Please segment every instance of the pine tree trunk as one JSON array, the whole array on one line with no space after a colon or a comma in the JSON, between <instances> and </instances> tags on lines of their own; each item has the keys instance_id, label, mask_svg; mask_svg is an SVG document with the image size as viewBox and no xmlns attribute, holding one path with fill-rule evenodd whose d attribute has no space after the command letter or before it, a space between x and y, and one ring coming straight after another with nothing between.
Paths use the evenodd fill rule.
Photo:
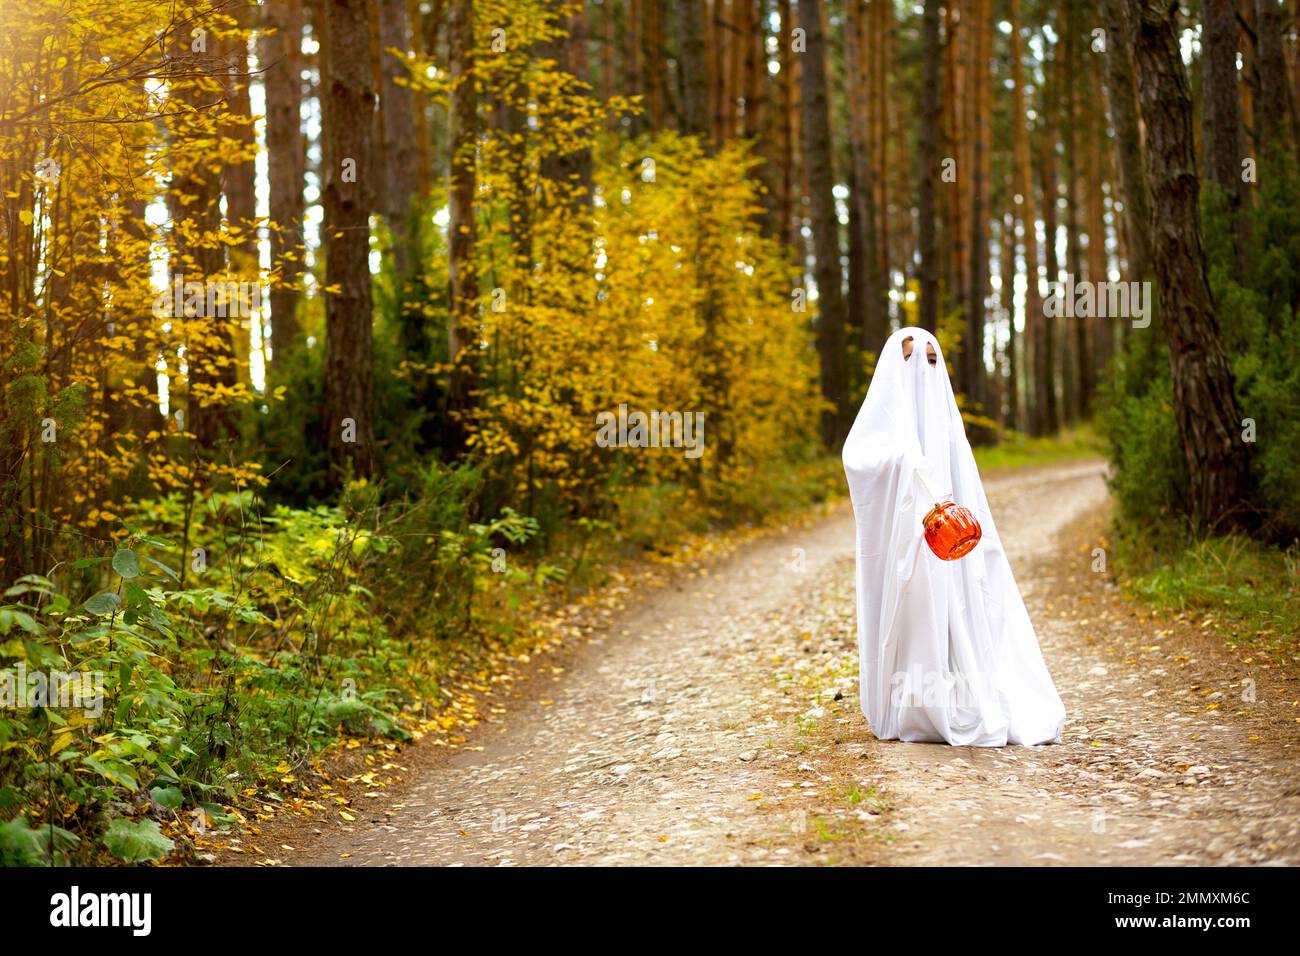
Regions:
<instances>
[{"instance_id":1,"label":"pine tree trunk","mask_svg":"<svg viewBox=\"0 0 1300 956\"><path fill-rule=\"evenodd\" d=\"M1126 246L1128 254L1128 280L1133 281L1147 280L1154 274L1149 230L1150 200L1145 172L1132 58L1132 27L1124 0L1103 0L1107 37L1105 61L1107 97L1110 120L1115 133L1120 182L1123 195Z\"/></svg>"},{"instance_id":2,"label":"pine tree trunk","mask_svg":"<svg viewBox=\"0 0 1300 956\"><path fill-rule=\"evenodd\" d=\"M866 58L873 75L868 107L871 122L870 157L873 163L872 178L877 192L875 205L878 219L875 231L879 238L877 271L886 292L886 332L889 324L887 290L892 286L890 246L892 218L890 212L889 174L896 168L906 169L906 164L891 165L889 155L891 140L887 134L891 105L889 76L894 22L891 0L871 0Z\"/></svg>"},{"instance_id":3,"label":"pine tree trunk","mask_svg":"<svg viewBox=\"0 0 1300 956\"><path fill-rule=\"evenodd\" d=\"M1241 174L1242 149L1239 117L1240 103L1237 68L1238 32L1234 0L1203 0L1202 62L1203 78L1203 111L1201 128L1207 181L1216 184L1221 191L1239 265L1245 267L1246 244L1244 206L1246 185Z\"/></svg>"},{"instance_id":4,"label":"pine tree trunk","mask_svg":"<svg viewBox=\"0 0 1300 956\"><path fill-rule=\"evenodd\" d=\"M967 24L966 5L946 0L944 12L945 31L944 44L949 95L948 108L948 141L943 151L943 160L956 160L956 182L943 182L948 217L946 221L948 278L941 297L952 311L955 307L965 324L967 310L966 295L971 286L966 273L966 243L970 229L970 192L965 186L975 180L969 154L970 138L966 131L971 100L967 86L970 34ZM954 366L954 388L967 392L965 363L960 360Z\"/></svg>"},{"instance_id":5,"label":"pine tree trunk","mask_svg":"<svg viewBox=\"0 0 1300 956\"><path fill-rule=\"evenodd\" d=\"M1258 42L1255 27L1255 0L1242 0L1237 9L1239 33L1238 44L1242 57L1242 69L1240 73L1240 90L1241 94L1240 111L1242 125L1250 155L1257 157L1262 153L1254 105L1258 88Z\"/></svg>"},{"instance_id":6,"label":"pine tree trunk","mask_svg":"<svg viewBox=\"0 0 1300 956\"><path fill-rule=\"evenodd\" d=\"M413 99L415 131L415 187L417 195L422 199L426 199L431 195L433 186L433 158L432 133L429 120L429 98L415 95ZM440 15L440 4L435 2L427 15L422 12L420 0L406 0L411 41L415 54L433 57L437 54L434 47L426 44L430 35L428 21ZM432 35L436 39L436 22L432 29Z\"/></svg>"},{"instance_id":7,"label":"pine tree trunk","mask_svg":"<svg viewBox=\"0 0 1300 956\"><path fill-rule=\"evenodd\" d=\"M642 86L645 98L646 117L651 131L663 129L666 110L666 80L667 74L664 29L665 0L641 0L642 8L641 40ZM585 40L585 16L581 5L574 15L573 25L580 28ZM571 41L578 42L572 33Z\"/></svg>"},{"instance_id":8,"label":"pine tree trunk","mask_svg":"<svg viewBox=\"0 0 1300 956\"><path fill-rule=\"evenodd\" d=\"M939 288L939 269L936 227L936 192L939 167L939 131L940 115L939 92L941 56L939 30L940 0L925 0L922 28L923 48L923 75L921 97L920 134L918 144L918 243L920 259L919 272L920 284L919 321L921 327L933 332L937 329Z\"/></svg>"},{"instance_id":9,"label":"pine tree trunk","mask_svg":"<svg viewBox=\"0 0 1300 956\"><path fill-rule=\"evenodd\" d=\"M941 101L941 114L943 118L943 144L940 150L941 164L951 159L956 163L956 181L941 183L939 188L943 242L944 279L940 295L940 312L955 310L964 319L967 286L965 248L967 226L966 213L966 186L972 174L966 156L965 118L968 101L963 78L964 58L960 51L965 45L967 31L958 4L952 0L944 0L944 85L946 94ZM953 387L959 391L966 391L964 363L959 360L955 365Z\"/></svg>"},{"instance_id":10,"label":"pine tree trunk","mask_svg":"<svg viewBox=\"0 0 1300 956\"><path fill-rule=\"evenodd\" d=\"M779 65L777 80L776 111L780 146L779 153L780 179L777 203L777 235L793 249L796 241L794 218L796 183L796 160L798 145L795 128L798 91L793 78L795 54L792 49L791 31L793 26L791 0L776 0L780 26L777 39Z\"/></svg>"},{"instance_id":11,"label":"pine tree trunk","mask_svg":"<svg viewBox=\"0 0 1300 956\"><path fill-rule=\"evenodd\" d=\"M1088 279L1095 283L1105 283L1109 278L1103 185L1108 178L1103 156L1103 144L1106 140L1106 121L1101 107L1102 93L1100 81L1096 72L1091 72L1088 81L1089 105L1087 127L1090 131L1088 138ZM1095 392L1097 382L1102 381L1109 361L1113 340L1112 332L1116 317L1098 315L1086 320L1091 325L1090 381Z\"/></svg>"},{"instance_id":12,"label":"pine tree trunk","mask_svg":"<svg viewBox=\"0 0 1300 956\"><path fill-rule=\"evenodd\" d=\"M743 36L745 40L744 81L743 91L744 101L744 119L743 136L753 139L762 135L765 126L767 109L767 89L766 46L767 31L766 0L744 0L747 9L746 16L747 29Z\"/></svg>"},{"instance_id":13,"label":"pine tree trunk","mask_svg":"<svg viewBox=\"0 0 1300 956\"><path fill-rule=\"evenodd\" d=\"M846 23L844 47L846 95L849 101L850 124L849 135L852 175L852 208L851 239L858 247L860 260L852 266L851 283L855 277L862 285L861 315L854 313L852 319L861 323L861 346L868 351L877 351L889 335L885 298L884 277L878 273L879 258L877 247L875 191L870 153L867 78L865 63L865 18L861 0L845 0Z\"/></svg>"},{"instance_id":14,"label":"pine tree trunk","mask_svg":"<svg viewBox=\"0 0 1300 956\"><path fill-rule=\"evenodd\" d=\"M771 100L775 86L767 70L767 44L770 33L767 0L747 0L751 5L752 31L747 48L744 118L744 136L754 143L755 154L760 160L754 175L762 185L762 212L760 223L763 232L770 237L784 239L784 234L778 223L779 208L781 145L777 134L777 122Z\"/></svg>"},{"instance_id":15,"label":"pine tree trunk","mask_svg":"<svg viewBox=\"0 0 1300 956\"><path fill-rule=\"evenodd\" d=\"M1175 9L1161 0L1135 0L1135 60L1142 115L1147 136L1147 170L1152 200L1151 226L1161 309L1167 330L1174 405L1189 478L1189 511L1196 529L1208 533L1243 521L1239 508L1247 480L1247 446L1239 440L1241 417L1236 399L1232 371L1222 344L1216 311L1208 283L1201 233L1192 127L1192 98L1180 54Z\"/></svg>"},{"instance_id":16,"label":"pine tree trunk","mask_svg":"<svg viewBox=\"0 0 1300 956\"><path fill-rule=\"evenodd\" d=\"M989 243L987 195L991 118L989 108L991 37L993 22L991 0L974 0L969 24L971 59L969 72L972 104L970 129L971 149L970 180L971 184L969 289L967 293L967 319L963 347L965 389L968 397L978 410L986 406L985 357L985 306L989 289Z\"/></svg>"},{"instance_id":17,"label":"pine tree trunk","mask_svg":"<svg viewBox=\"0 0 1300 956\"><path fill-rule=\"evenodd\" d=\"M183 428L195 435L195 444L208 459L225 458L223 446L236 436L234 416L226 395L237 383L234 345L226 319L188 318L179 324L186 330L185 359L188 366L188 391ZM172 223L172 275L184 274L184 281L224 282L225 254L221 244L210 240L221 233L221 165L190 160L184 168L174 169L167 200ZM186 5L194 17L177 31L180 54L197 74L217 75L216 50L190 51L191 24L200 25L203 10L195 1ZM197 79L182 83L177 93L184 104L198 116L212 99ZM172 135L203 135L200 129L185 128ZM183 220L185 229L177 226Z\"/></svg>"},{"instance_id":18,"label":"pine tree trunk","mask_svg":"<svg viewBox=\"0 0 1300 956\"><path fill-rule=\"evenodd\" d=\"M710 71L705 49L705 31L707 24L705 0L677 0L679 49L678 60L682 74L683 102L681 131L685 134L698 136L705 147L711 130L710 119Z\"/></svg>"},{"instance_id":19,"label":"pine tree trunk","mask_svg":"<svg viewBox=\"0 0 1300 956\"><path fill-rule=\"evenodd\" d=\"M380 103L383 150L384 207L382 211L392 236L394 267L397 277L406 278L411 266L411 218L417 183L415 164L416 141L413 97L411 89L396 82L408 74L404 65L389 49L405 52L410 48L410 27L405 0L377 0L381 74Z\"/></svg>"},{"instance_id":20,"label":"pine tree trunk","mask_svg":"<svg viewBox=\"0 0 1300 956\"><path fill-rule=\"evenodd\" d=\"M591 199L592 157L590 146L584 146L569 153L548 152L541 161L540 176L562 185L560 194L574 211L585 220L584 212L589 209ZM576 78L584 78L586 73L586 34L585 17L580 7L573 7L562 0L558 0L554 5L557 21L566 28L564 34L538 44L542 57L555 60L558 69ZM565 110L560 122L569 123L576 119Z\"/></svg>"},{"instance_id":21,"label":"pine tree trunk","mask_svg":"<svg viewBox=\"0 0 1300 956\"><path fill-rule=\"evenodd\" d=\"M616 94L615 75L615 59L617 18L614 0L606 0L601 6L602 41L600 47L601 97L603 102L607 105ZM617 128L618 120L611 110L607 115L606 120L607 128Z\"/></svg>"},{"instance_id":22,"label":"pine tree trunk","mask_svg":"<svg viewBox=\"0 0 1300 956\"><path fill-rule=\"evenodd\" d=\"M705 26L706 47L712 67L710 77L709 98L710 130L714 145L720 145L725 141L724 119L724 102L728 77L727 49L724 26L725 0L706 0L707 12Z\"/></svg>"},{"instance_id":23,"label":"pine tree trunk","mask_svg":"<svg viewBox=\"0 0 1300 956\"><path fill-rule=\"evenodd\" d=\"M845 352L846 321L840 264L839 225L832 189L834 178L832 159L833 145L830 122L830 105L827 86L827 50L821 0L799 0L799 20L806 37L802 91L804 122L804 142L811 202L811 226L815 258L815 272L818 294L817 340L821 366L821 391L831 407L823 416L823 436L827 447L836 447L847 432L847 370Z\"/></svg>"},{"instance_id":24,"label":"pine tree trunk","mask_svg":"<svg viewBox=\"0 0 1300 956\"><path fill-rule=\"evenodd\" d=\"M474 67L474 29L472 0L450 0L448 12L449 71L452 87L449 109L449 138L451 151L449 201L449 253L450 319L448 325L448 354L454 365L449 386L447 424L450 444L457 452L461 444L464 424L457 419L470 407L476 372L473 358L475 349L465 347L474 340L477 321L478 280L475 263L475 213L477 117L477 80Z\"/></svg>"},{"instance_id":25,"label":"pine tree trunk","mask_svg":"<svg viewBox=\"0 0 1300 956\"><path fill-rule=\"evenodd\" d=\"M1001 258L1001 293L1002 303L1007 313L1006 374L1006 412L1004 422L1009 429L1017 430L1023 427L1019 394L1018 352L1015 319L1014 287L1016 271L1016 210L1009 196L1009 210L1004 218L1003 243Z\"/></svg>"},{"instance_id":26,"label":"pine tree trunk","mask_svg":"<svg viewBox=\"0 0 1300 956\"><path fill-rule=\"evenodd\" d=\"M641 33L642 29L642 8L644 2L653 2L653 0L624 0L624 11L622 41L623 55L622 59L624 96L643 96L645 79L642 67ZM630 134L634 137L641 134L645 127L645 118L643 113L632 117L629 129Z\"/></svg>"},{"instance_id":27,"label":"pine tree trunk","mask_svg":"<svg viewBox=\"0 0 1300 956\"><path fill-rule=\"evenodd\" d=\"M727 60L728 66L726 96L724 103L727 139L734 139L742 134L741 119L739 109L744 93L746 52L754 32L747 20L746 10L749 0L731 0L728 4L728 17L724 35L727 48Z\"/></svg>"},{"instance_id":28,"label":"pine tree trunk","mask_svg":"<svg viewBox=\"0 0 1300 956\"><path fill-rule=\"evenodd\" d=\"M1064 0L1062 38L1065 56L1065 75L1072 80L1061 87L1067 103L1064 112L1064 145L1066 161L1066 219L1068 271L1078 279L1082 278L1084 269L1081 240L1079 184L1080 180L1081 153L1079 127L1081 115L1077 85L1073 80L1079 75L1079 46L1071 0ZM1084 420L1090 415L1091 373L1087 323L1082 317L1066 319L1064 338L1072 361L1066 362L1066 390L1071 399L1067 404L1071 420Z\"/></svg>"},{"instance_id":29,"label":"pine tree trunk","mask_svg":"<svg viewBox=\"0 0 1300 956\"><path fill-rule=\"evenodd\" d=\"M1039 251L1036 230L1036 217L1024 88L1024 72L1020 31L1022 25L1020 0L1011 0L1011 56L1013 88L1012 110L1014 165L1013 175L1014 189L1021 197L1020 213L1025 253L1026 284L1025 327L1027 385L1032 384L1026 391L1027 422L1032 433L1041 434L1046 431L1044 416L1047 370L1044 364L1045 349L1042 343L1043 310L1039 281Z\"/></svg>"},{"instance_id":30,"label":"pine tree trunk","mask_svg":"<svg viewBox=\"0 0 1300 956\"><path fill-rule=\"evenodd\" d=\"M305 141L301 128L303 14L301 0L263 5L264 29L260 39L260 64L264 78L266 102L266 133L269 200L271 268L280 273L270 292L272 362L279 367L300 344L301 330L296 310L300 299L299 284L305 257L303 226L304 205L303 192L306 160Z\"/></svg>"},{"instance_id":31,"label":"pine tree trunk","mask_svg":"<svg viewBox=\"0 0 1300 956\"><path fill-rule=\"evenodd\" d=\"M1044 127L1038 168L1041 187L1045 242L1044 247L1046 278L1050 295L1053 283L1059 281L1059 265L1056 242L1058 225L1057 208L1058 186L1056 160L1057 132L1053 121L1054 101L1044 92ZM1043 329L1042 343L1044 355L1046 386L1042 396L1044 425L1047 431L1053 433L1059 430L1061 422L1056 390L1057 378L1057 319L1044 313L1042 317Z\"/></svg>"},{"instance_id":32,"label":"pine tree trunk","mask_svg":"<svg viewBox=\"0 0 1300 956\"><path fill-rule=\"evenodd\" d=\"M369 477L373 470L373 374L371 278L369 268L369 216L371 211L373 182L378 173L372 157L374 94L370 55L370 27L365 0L326 0L325 16L327 36L322 84L329 104L323 136L330 141L331 164L325 171L323 227L326 265L326 332L323 401L331 486L337 487L349 470L354 477Z\"/></svg>"},{"instance_id":33,"label":"pine tree trunk","mask_svg":"<svg viewBox=\"0 0 1300 956\"><path fill-rule=\"evenodd\" d=\"M1256 110L1261 151L1266 154L1275 150L1280 154L1295 148L1300 139L1300 130L1296 130L1296 117L1282 43L1284 24L1278 0L1255 0L1258 69L1260 87Z\"/></svg>"},{"instance_id":34,"label":"pine tree trunk","mask_svg":"<svg viewBox=\"0 0 1300 956\"><path fill-rule=\"evenodd\" d=\"M846 336L848 341L866 343L865 322L865 308L867 295L866 280L866 263L862 248L865 229L862 219L861 205L856 196L858 188L851 154L845 164L847 171L847 188L849 192L847 233L848 245L847 269Z\"/></svg>"},{"instance_id":35,"label":"pine tree trunk","mask_svg":"<svg viewBox=\"0 0 1300 956\"><path fill-rule=\"evenodd\" d=\"M228 139L238 144L239 156L226 162L222 170L222 187L226 200L226 224L230 234L229 259L229 278L237 282L260 283L257 235L255 140L249 86L250 80L247 38L243 31L249 29L254 8L250 7L235 12L241 28L240 34L222 40L221 45L226 61L227 104L232 121L224 132ZM237 381L250 383L251 316L251 312L232 322L235 366L232 370Z\"/></svg>"}]
</instances>

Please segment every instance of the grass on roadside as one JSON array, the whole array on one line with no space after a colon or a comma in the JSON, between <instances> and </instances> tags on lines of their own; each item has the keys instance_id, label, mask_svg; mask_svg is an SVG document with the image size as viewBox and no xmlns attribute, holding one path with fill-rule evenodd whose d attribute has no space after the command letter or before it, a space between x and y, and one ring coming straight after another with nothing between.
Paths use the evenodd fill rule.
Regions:
<instances>
[{"instance_id":1,"label":"grass on roadside","mask_svg":"<svg viewBox=\"0 0 1300 956\"><path fill-rule=\"evenodd\" d=\"M1103 440L1090 425L1085 424L1076 428L1064 430L1058 436L1032 437L1020 432L1007 432L997 444L977 447L974 452L977 465L982 472L1102 457L1106 454Z\"/></svg>"},{"instance_id":2,"label":"grass on roadside","mask_svg":"<svg viewBox=\"0 0 1300 956\"><path fill-rule=\"evenodd\" d=\"M1235 641L1264 644L1295 656L1300 628L1300 547L1294 546L1284 551L1235 534L1194 543L1172 560L1161 564L1141 564L1121 554L1121 563L1129 568L1124 585L1130 593L1149 604L1166 610L1191 612L1207 616L1217 631Z\"/></svg>"}]
</instances>

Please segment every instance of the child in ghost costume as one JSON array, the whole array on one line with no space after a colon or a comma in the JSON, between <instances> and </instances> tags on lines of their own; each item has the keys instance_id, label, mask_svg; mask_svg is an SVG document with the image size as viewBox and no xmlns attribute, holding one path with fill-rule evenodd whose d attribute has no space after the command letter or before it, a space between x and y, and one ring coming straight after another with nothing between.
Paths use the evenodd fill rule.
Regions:
<instances>
[{"instance_id":1,"label":"child in ghost costume","mask_svg":"<svg viewBox=\"0 0 1300 956\"><path fill-rule=\"evenodd\" d=\"M960 746L1059 743L1065 715L994 523L957 406L938 341L922 328L903 328L892 334L883 348L867 394L841 453L856 521L856 589L861 708L876 738L944 742ZM930 492L970 509L982 527L982 539L971 553L950 562L939 559L924 542L922 519L935 503Z\"/></svg>"}]
</instances>

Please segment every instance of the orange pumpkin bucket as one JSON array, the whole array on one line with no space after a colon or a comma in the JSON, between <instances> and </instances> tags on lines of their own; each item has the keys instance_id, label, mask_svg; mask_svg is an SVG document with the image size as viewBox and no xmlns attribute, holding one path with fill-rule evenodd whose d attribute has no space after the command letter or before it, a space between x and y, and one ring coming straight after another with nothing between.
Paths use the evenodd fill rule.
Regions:
<instances>
[{"instance_id":1,"label":"orange pumpkin bucket","mask_svg":"<svg viewBox=\"0 0 1300 956\"><path fill-rule=\"evenodd\" d=\"M978 521L970 510L953 502L949 497L934 505L923 519L924 534L927 544L936 556L946 561L959 559L973 550L980 541L982 530Z\"/></svg>"},{"instance_id":2,"label":"orange pumpkin bucket","mask_svg":"<svg viewBox=\"0 0 1300 956\"><path fill-rule=\"evenodd\" d=\"M932 552L942 560L949 561L958 559L970 553L980 541L982 530L978 520L969 509L955 503L950 495L938 498L918 468L915 474L935 502L934 507L923 517L923 527L925 539Z\"/></svg>"}]
</instances>

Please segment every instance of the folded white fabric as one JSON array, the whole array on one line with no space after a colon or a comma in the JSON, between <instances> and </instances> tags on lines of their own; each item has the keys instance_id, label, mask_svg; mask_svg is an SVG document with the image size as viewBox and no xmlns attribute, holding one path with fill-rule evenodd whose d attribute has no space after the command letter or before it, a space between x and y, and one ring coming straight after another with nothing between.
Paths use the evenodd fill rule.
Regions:
<instances>
[{"instance_id":1,"label":"folded white fabric","mask_svg":"<svg viewBox=\"0 0 1300 956\"><path fill-rule=\"evenodd\" d=\"M856 579L861 708L877 738L982 746L1059 742L1066 712L1052 681L992 517L937 340L922 328L903 328L891 335L881 352L868 392L845 444L842 457L855 514L857 546ZM977 548L958 560L942 561L925 545L921 519L935 502L922 484L972 510L984 534ZM912 355L904 359L903 340L913 338ZM925 346L932 346L939 360L931 366Z\"/></svg>"}]
</instances>

